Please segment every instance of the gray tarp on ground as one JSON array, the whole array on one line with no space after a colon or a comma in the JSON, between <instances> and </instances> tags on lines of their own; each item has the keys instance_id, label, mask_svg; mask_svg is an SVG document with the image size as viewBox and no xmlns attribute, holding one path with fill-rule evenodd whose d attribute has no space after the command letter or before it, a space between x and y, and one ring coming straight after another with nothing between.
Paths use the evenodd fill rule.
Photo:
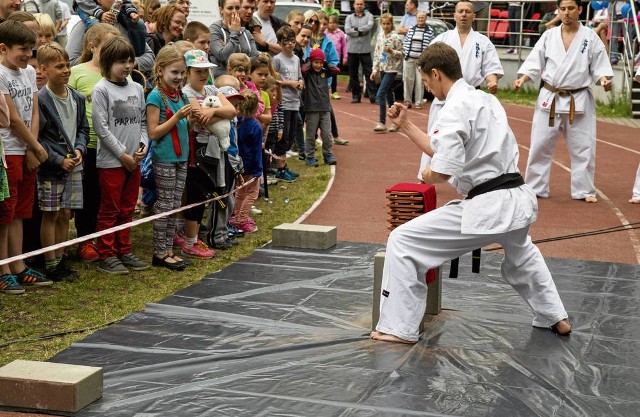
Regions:
<instances>
[{"instance_id":1,"label":"gray tarp on ground","mask_svg":"<svg viewBox=\"0 0 640 417\"><path fill-rule=\"evenodd\" d=\"M461 258L460 279L444 279L443 313L429 323L427 333L415 347L368 340L371 317L373 257L382 245L341 242L335 249L319 252L267 247L188 288L104 330L99 331L54 357L53 361L105 367L105 390L103 398L75 415L82 416L351 416L634 416L640 408L640 284L639 266L557 259L547 260L575 328L570 338L557 337L549 331L531 328L531 314L513 289L502 281L499 270L501 255L483 252L481 276L470 274L470 257Z\"/></svg>"}]
</instances>

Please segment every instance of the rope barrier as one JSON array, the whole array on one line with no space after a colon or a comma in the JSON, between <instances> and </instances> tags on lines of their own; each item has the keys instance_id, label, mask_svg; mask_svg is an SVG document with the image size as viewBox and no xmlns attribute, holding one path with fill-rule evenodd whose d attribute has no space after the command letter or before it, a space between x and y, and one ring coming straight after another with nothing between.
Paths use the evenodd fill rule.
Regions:
<instances>
[{"instance_id":1,"label":"rope barrier","mask_svg":"<svg viewBox=\"0 0 640 417\"><path fill-rule=\"evenodd\" d=\"M141 219L135 220L131 222L113 227L105 230L80 237L43 248L9 258L0 260L0 266L42 254L51 251L67 247L79 243L122 230L158 219L163 217L172 215L205 204L223 199L255 181L255 177L250 180L243 183L228 193L218 196L196 203L191 204L165 212L157 214Z\"/></svg>"},{"instance_id":2,"label":"rope barrier","mask_svg":"<svg viewBox=\"0 0 640 417\"><path fill-rule=\"evenodd\" d=\"M594 236L604 234L631 230L640 229L640 222L634 222L626 225L622 225L601 229L571 234L563 235L535 240L532 241L532 243L537 244L584 237ZM483 250L488 251L492 251L501 250L504 248L501 246L497 246L489 248Z\"/></svg>"}]
</instances>

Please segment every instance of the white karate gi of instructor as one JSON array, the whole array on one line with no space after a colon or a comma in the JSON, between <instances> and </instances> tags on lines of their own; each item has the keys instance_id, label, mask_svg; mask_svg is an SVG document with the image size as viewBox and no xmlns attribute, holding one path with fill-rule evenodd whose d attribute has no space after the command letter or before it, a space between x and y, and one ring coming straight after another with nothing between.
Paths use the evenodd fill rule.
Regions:
<instances>
[{"instance_id":1,"label":"white karate gi of instructor","mask_svg":"<svg viewBox=\"0 0 640 417\"><path fill-rule=\"evenodd\" d=\"M597 202L594 180L596 149L596 123L595 102L590 87L591 83L601 84L605 91L611 91L613 71L603 42L593 30L583 26L579 20L582 9L580 0L558 0L557 5L562 24L545 31L518 71L519 78L512 83L516 91L528 80L538 83L541 77L544 84L539 93L531 127L531 146L528 159L525 180L532 188L538 197L548 198L550 194L549 181L552 158L560 133L564 135L571 161L571 198L593 203Z\"/></svg>"},{"instance_id":2,"label":"white karate gi of instructor","mask_svg":"<svg viewBox=\"0 0 640 417\"><path fill-rule=\"evenodd\" d=\"M407 107L397 102L388 112L389 118L424 152L433 158L421 175L426 184L443 183L454 177L457 189L467 199L453 201L406 223L392 231L388 240L383 273L379 323L370 336L374 339L393 342L414 343L418 340L420 323L425 311L427 287L424 279L426 271L482 246L497 242L504 246L505 256L501 268L503 277L520 295L533 310L533 326L551 328L559 334L569 334L571 330L567 315L550 273L540 252L528 235L529 227L537 218L537 201L533 190L525 184L518 171L518 146L507 121L506 113L496 98L467 84L462 77L460 62L454 49L443 43L433 43L425 50L418 62L424 84L443 103L427 134L407 119Z\"/></svg>"}]
</instances>

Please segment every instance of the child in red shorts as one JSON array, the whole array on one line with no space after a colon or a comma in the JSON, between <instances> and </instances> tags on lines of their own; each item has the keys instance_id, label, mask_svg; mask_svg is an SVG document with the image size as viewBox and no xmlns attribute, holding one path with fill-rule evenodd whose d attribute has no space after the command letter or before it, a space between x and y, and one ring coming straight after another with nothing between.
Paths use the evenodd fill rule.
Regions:
<instances>
[{"instance_id":1,"label":"child in red shorts","mask_svg":"<svg viewBox=\"0 0 640 417\"><path fill-rule=\"evenodd\" d=\"M27 64L36 41L36 35L21 22L7 21L0 23L0 93L4 95L9 109L10 119L9 127L0 128L0 132L6 157L9 197L0 203L0 259L22 255L23 231L23 219L31 217L34 201L36 178L35 168L48 158L47 153L37 140L39 123L34 69ZM19 294L24 293L23 285L32 285L47 286L52 284L40 272L27 267L21 260L2 266L0 281L0 291L11 294Z\"/></svg>"}]
</instances>

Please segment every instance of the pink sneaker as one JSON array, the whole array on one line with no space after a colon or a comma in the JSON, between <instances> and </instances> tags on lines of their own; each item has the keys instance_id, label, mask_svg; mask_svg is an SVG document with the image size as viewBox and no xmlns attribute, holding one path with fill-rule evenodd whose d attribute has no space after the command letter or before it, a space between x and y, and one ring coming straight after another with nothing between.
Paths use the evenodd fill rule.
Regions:
<instances>
[{"instance_id":1,"label":"pink sneaker","mask_svg":"<svg viewBox=\"0 0 640 417\"><path fill-rule=\"evenodd\" d=\"M236 227L240 230L246 233L249 233L256 232L258 229L255 224L248 222L250 221L245 221L237 224L236 223Z\"/></svg>"},{"instance_id":2,"label":"pink sneaker","mask_svg":"<svg viewBox=\"0 0 640 417\"><path fill-rule=\"evenodd\" d=\"M177 231L174 235L173 242L173 246L179 247L183 247L186 243L186 237L183 231Z\"/></svg>"},{"instance_id":3,"label":"pink sneaker","mask_svg":"<svg viewBox=\"0 0 640 417\"><path fill-rule=\"evenodd\" d=\"M182 247L181 254L186 256L203 259L209 259L214 258L215 252L211 249L203 242L201 240L197 240L196 244L190 247L186 246L186 245Z\"/></svg>"}]
</instances>

